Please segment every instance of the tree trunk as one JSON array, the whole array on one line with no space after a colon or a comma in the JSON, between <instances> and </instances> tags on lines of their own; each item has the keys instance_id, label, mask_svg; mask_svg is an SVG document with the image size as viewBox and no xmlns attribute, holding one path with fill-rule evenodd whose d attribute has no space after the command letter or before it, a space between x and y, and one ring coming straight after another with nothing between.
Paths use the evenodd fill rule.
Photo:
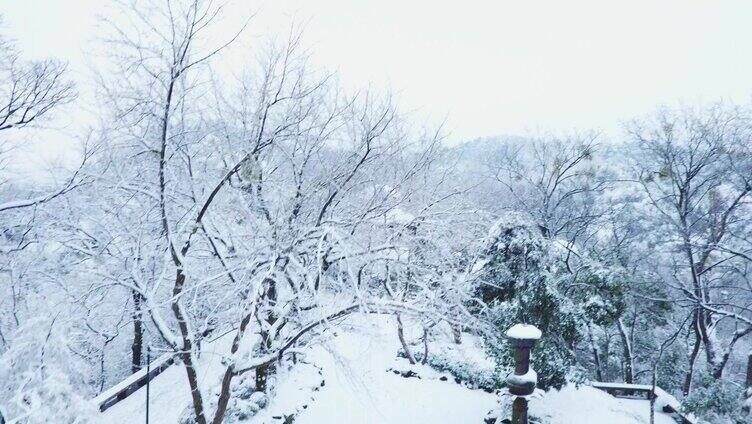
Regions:
<instances>
[{"instance_id":1,"label":"tree trunk","mask_svg":"<svg viewBox=\"0 0 752 424\"><path fill-rule=\"evenodd\" d=\"M421 359L421 364L426 364L429 352L428 337L428 329L424 327L423 332L423 341L424 349L423 356Z\"/></svg>"},{"instance_id":2,"label":"tree trunk","mask_svg":"<svg viewBox=\"0 0 752 424\"><path fill-rule=\"evenodd\" d=\"M142 304L142 295L136 291L132 291L133 303L133 313L132 317L133 321L133 328L134 332L131 350L132 350L132 373L135 373L141 369L143 349L143 327Z\"/></svg>"},{"instance_id":3,"label":"tree trunk","mask_svg":"<svg viewBox=\"0 0 752 424\"><path fill-rule=\"evenodd\" d=\"M274 373L275 367L274 363L270 363L268 364L262 365L256 368L256 376L255 380L256 386L256 391L266 392L268 388L268 377Z\"/></svg>"},{"instance_id":4,"label":"tree trunk","mask_svg":"<svg viewBox=\"0 0 752 424\"><path fill-rule=\"evenodd\" d=\"M723 372L725 368L724 364L726 363L724 362L720 365L714 365L710 368L712 368L712 375L714 379L718 380L722 378L723 376Z\"/></svg>"},{"instance_id":5,"label":"tree trunk","mask_svg":"<svg viewBox=\"0 0 752 424\"><path fill-rule=\"evenodd\" d=\"M719 357L719 347L715 337L712 336L714 329L710 320L711 318L708 312L701 309L698 313L698 328L704 348L707 363L710 368L711 374L715 379L719 379L722 377L725 363L722 358ZM733 345L729 345L729 349L731 349Z\"/></svg>"},{"instance_id":6,"label":"tree trunk","mask_svg":"<svg viewBox=\"0 0 752 424\"><path fill-rule=\"evenodd\" d=\"M183 345L179 355L184 364L191 392L192 401L196 422L198 424L207 424L204 407L203 398L199 384L199 377L193 359L193 351L192 336L181 302L180 294L185 283L185 275L180 267L176 271L176 279L173 294L174 298L171 307L181 333Z\"/></svg>"},{"instance_id":7,"label":"tree trunk","mask_svg":"<svg viewBox=\"0 0 752 424\"><path fill-rule=\"evenodd\" d=\"M226 368L220 388L219 396L212 424L221 424L224 420L231 395L231 386L232 380L235 376L235 364L231 363ZM234 338L230 351L231 355L235 355L240 348L241 343L246 331L248 325L251 320L252 314L249 310L240 322L240 326Z\"/></svg>"},{"instance_id":8,"label":"tree trunk","mask_svg":"<svg viewBox=\"0 0 752 424\"><path fill-rule=\"evenodd\" d=\"M752 402L752 349L748 354L748 361L746 371L744 398L742 409L745 414L749 415L752 405L749 404Z\"/></svg>"},{"instance_id":9,"label":"tree trunk","mask_svg":"<svg viewBox=\"0 0 752 424\"><path fill-rule=\"evenodd\" d=\"M684 383L682 391L685 397L689 395L691 391L692 387L692 383L694 371L695 362L699 353L701 340L700 339L699 330L695 321L694 332L695 338L695 342L692 350L689 357L689 364ZM697 315L695 313L695 320L697 319Z\"/></svg>"},{"instance_id":10,"label":"tree trunk","mask_svg":"<svg viewBox=\"0 0 752 424\"><path fill-rule=\"evenodd\" d=\"M270 327L274 325L278 318L273 311L276 304L277 298L276 281L267 278L266 283L267 287L263 297L267 301L270 308L269 315L265 318L266 324ZM266 392L268 388L268 379L269 375L273 374L276 368L274 364L272 363L257 367L255 371L256 375L255 381L256 391ZM262 354L268 352L271 348L272 340L276 336L265 330L261 330L261 334L260 349Z\"/></svg>"},{"instance_id":11,"label":"tree trunk","mask_svg":"<svg viewBox=\"0 0 752 424\"><path fill-rule=\"evenodd\" d=\"M597 381L603 381L603 375L600 357L595 340L593 336L591 327L588 324L588 336L591 347L592 352L595 366L596 376Z\"/></svg>"},{"instance_id":12,"label":"tree trunk","mask_svg":"<svg viewBox=\"0 0 752 424\"><path fill-rule=\"evenodd\" d=\"M398 326L398 337L408 360L411 365L417 364L406 341L404 335L404 327L401 318L400 314L396 314L396 318Z\"/></svg>"},{"instance_id":13,"label":"tree trunk","mask_svg":"<svg viewBox=\"0 0 752 424\"><path fill-rule=\"evenodd\" d=\"M453 326L451 327L454 343L458 345L462 343L462 332L460 327L458 326Z\"/></svg>"},{"instance_id":14,"label":"tree trunk","mask_svg":"<svg viewBox=\"0 0 752 424\"><path fill-rule=\"evenodd\" d=\"M624 364L624 375L625 383L629 384L633 384L634 380L634 359L631 342L626 328L621 318L617 322L617 323L622 342L622 349Z\"/></svg>"},{"instance_id":15,"label":"tree trunk","mask_svg":"<svg viewBox=\"0 0 752 424\"><path fill-rule=\"evenodd\" d=\"M199 380L197 372L194 366L193 359L190 351L186 349L180 356L184 364L191 391L192 400L196 422L198 424L206 424L206 421L203 400L199 386Z\"/></svg>"},{"instance_id":16,"label":"tree trunk","mask_svg":"<svg viewBox=\"0 0 752 424\"><path fill-rule=\"evenodd\" d=\"M512 424L529 424L528 415L528 405L527 399L523 396L519 396L514 399L512 406Z\"/></svg>"},{"instance_id":17,"label":"tree trunk","mask_svg":"<svg viewBox=\"0 0 752 424\"><path fill-rule=\"evenodd\" d=\"M655 424L655 405L657 396L655 395L656 391L657 377L657 360L652 367L651 391L650 398L650 407L649 424Z\"/></svg>"},{"instance_id":18,"label":"tree trunk","mask_svg":"<svg viewBox=\"0 0 752 424\"><path fill-rule=\"evenodd\" d=\"M233 376L233 372L232 367L228 367L228 368L225 372L220 388L220 395L218 399L216 412L214 418L212 422L214 424L220 424L224 421L224 416L226 412L230 397L230 385L232 381Z\"/></svg>"}]
</instances>

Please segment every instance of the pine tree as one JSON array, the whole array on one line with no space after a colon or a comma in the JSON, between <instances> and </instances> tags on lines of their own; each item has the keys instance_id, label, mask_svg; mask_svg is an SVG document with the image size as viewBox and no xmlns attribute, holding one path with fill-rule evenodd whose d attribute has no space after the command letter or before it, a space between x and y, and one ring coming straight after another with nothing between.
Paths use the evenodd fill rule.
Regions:
<instances>
[{"instance_id":1,"label":"pine tree","mask_svg":"<svg viewBox=\"0 0 752 424\"><path fill-rule=\"evenodd\" d=\"M491 322L498 331L488 339L491 355L496 359L500 373L509 369L513 363L511 351L503 336L505 330L517 323L533 324L545 334L532 356L533 368L539 373L539 387L546 389L552 387L561 388L576 371L574 347L580 338L581 309L557 289L557 267L551 252L550 243L542 234L538 227L515 215L510 215L499 220L490 231L485 247L473 269L476 297L482 301L482 307L475 307L475 311Z\"/></svg>"}]
</instances>

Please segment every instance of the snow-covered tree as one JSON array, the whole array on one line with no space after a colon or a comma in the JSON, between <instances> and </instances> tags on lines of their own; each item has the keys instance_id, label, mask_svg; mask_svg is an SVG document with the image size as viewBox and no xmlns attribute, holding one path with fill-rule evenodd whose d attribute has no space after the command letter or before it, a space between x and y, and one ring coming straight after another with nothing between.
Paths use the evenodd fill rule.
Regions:
<instances>
[{"instance_id":1,"label":"snow-covered tree","mask_svg":"<svg viewBox=\"0 0 752 424\"><path fill-rule=\"evenodd\" d=\"M748 308L749 293L742 271L748 246L740 243L749 227L749 200L752 187L749 183L748 172L738 173L742 169L750 169L744 148L749 142L750 131L746 110L720 105L704 109L663 110L650 119L632 124L630 133L634 141L635 165L635 179L641 188L650 207L648 218L657 224L653 229L660 238L659 248L663 262L661 266L663 281L675 303L684 307L684 311L691 316L691 346L684 392L689 394L698 355L703 351L711 375L721 379L735 345L752 331Z\"/></svg>"},{"instance_id":2,"label":"snow-covered tree","mask_svg":"<svg viewBox=\"0 0 752 424\"><path fill-rule=\"evenodd\" d=\"M470 271L476 286L476 296L480 301L474 308L499 330L489 345L500 366L500 372L513 364L512 352L503 337L504 331L517 323L533 324L545 334L536 350L532 366L540 374L539 383L542 388L562 387L576 368L574 347L581 337L582 316L579 308L558 289L562 265L555 260L550 240L543 236L538 225L519 215L511 214L496 222L489 232L485 247Z\"/></svg>"}]
</instances>

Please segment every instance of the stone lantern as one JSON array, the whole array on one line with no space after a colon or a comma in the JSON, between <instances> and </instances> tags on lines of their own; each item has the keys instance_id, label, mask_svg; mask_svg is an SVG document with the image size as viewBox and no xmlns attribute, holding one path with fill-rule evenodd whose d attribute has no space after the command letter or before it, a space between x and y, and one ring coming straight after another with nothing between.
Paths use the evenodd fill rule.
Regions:
<instances>
[{"instance_id":1,"label":"stone lantern","mask_svg":"<svg viewBox=\"0 0 752 424\"><path fill-rule=\"evenodd\" d=\"M534 391L537 384L537 375L535 371L530 368L530 353L532 348L542 335L541 331L533 325L523 324L516 324L507 330L506 335L510 343L514 350L515 368L514 373L509 375L506 380L510 394L515 395L515 399L513 403L512 420L512 424L528 424L528 408L526 396L531 395Z\"/></svg>"}]
</instances>

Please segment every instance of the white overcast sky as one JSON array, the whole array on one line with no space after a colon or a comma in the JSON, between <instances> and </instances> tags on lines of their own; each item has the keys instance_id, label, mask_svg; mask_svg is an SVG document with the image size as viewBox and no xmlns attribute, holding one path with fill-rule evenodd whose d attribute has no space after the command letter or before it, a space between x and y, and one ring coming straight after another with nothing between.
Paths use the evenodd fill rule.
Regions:
<instances>
[{"instance_id":1,"label":"white overcast sky","mask_svg":"<svg viewBox=\"0 0 752 424\"><path fill-rule=\"evenodd\" d=\"M292 16L306 23L305 42L311 47L315 64L339 71L342 81L351 86L388 86L397 93L402 105L434 123L446 117L452 140L539 130L600 129L615 137L621 121L655 110L656 106L724 100L749 101L752 90L752 1L651 0L611 1L602 0L532 1L346 0L235 0L233 8L258 12L249 30L256 38L286 28ZM55 56L69 61L79 81L85 84L86 43L97 36L98 16L107 0L0 0L5 28L30 56Z\"/></svg>"}]
</instances>

